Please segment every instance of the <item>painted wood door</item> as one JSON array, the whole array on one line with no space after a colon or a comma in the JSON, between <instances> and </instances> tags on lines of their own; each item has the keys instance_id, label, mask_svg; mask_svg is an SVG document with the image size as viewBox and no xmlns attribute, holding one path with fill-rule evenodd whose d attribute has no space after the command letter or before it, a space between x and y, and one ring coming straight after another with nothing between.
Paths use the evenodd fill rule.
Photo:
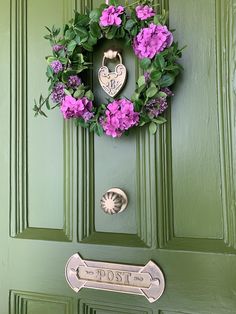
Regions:
<instances>
[{"instance_id":1,"label":"painted wood door","mask_svg":"<svg viewBox=\"0 0 236 314\"><path fill-rule=\"evenodd\" d=\"M176 95L167 114L169 122L160 129L156 136L149 135L147 130L132 132L129 137L116 140L95 137L82 130L77 130L73 123L63 123L59 112L52 112L49 119L37 119L33 117L32 107L34 98L47 89L44 75L45 65L43 58L50 49L43 39L44 25L61 24L72 16L73 8L82 9L86 6L96 7L100 1L86 0L1 0L0 21L1 48L0 53L1 110L0 121L0 198L1 202L0 219L0 314L86 314L90 313L103 314L152 314L202 313L213 314L236 313L236 279L235 156L236 50L236 0L161 0L161 6L169 9L171 29L176 28L175 37L181 45L188 44L182 61L185 71L176 88ZM84 290L77 295L68 286L64 278L64 267L68 258L77 251L86 259L143 265L151 259L162 268L166 281L166 289L160 300L150 305L145 298L108 292ZM109 187L117 186L125 190L129 197L129 208L120 215L109 216L100 211L99 202L102 195ZM124 92L127 96L133 91L137 66L130 50L126 50L123 58L129 73L129 80ZM94 54L94 77L101 62L102 49L100 45ZM94 86L97 98L104 97L94 78Z\"/></svg>"}]
</instances>

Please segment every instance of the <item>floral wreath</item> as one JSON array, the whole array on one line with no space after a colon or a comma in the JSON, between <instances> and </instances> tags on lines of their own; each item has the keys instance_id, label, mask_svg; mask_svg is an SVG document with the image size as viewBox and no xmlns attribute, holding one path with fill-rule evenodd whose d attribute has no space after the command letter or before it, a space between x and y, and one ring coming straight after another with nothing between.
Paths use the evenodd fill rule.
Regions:
<instances>
[{"instance_id":1,"label":"floral wreath","mask_svg":"<svg viewBox=\"0 0 236 314\"><path fill-rule=\"evenodd\" d=\"M45 98L41 95L38 104L35 100L35 115L47 116L42 109L45 105L49 110L59 107L64 119L75 119L77 125L87 128L99 135L105 134L114 137L119 137L133 127L141 127L148 124L150 132L154 134L158 125L167 121L162 115L168 106L168 97L174 96L170 88L174 83L182 68L176 61L182 56L182 49L178 49L178 43L173 42L173 33L166 27L167 12L156 13L154 7L149 0L141 1L138 6L133 5L121 6L113 0L109 4L103 4L98 8L83 14L76 12L74 19L64 25L62 32L54 26L50 29L46 27L49 33L44 38L50 41L52 49L52 54L46 58L48 64L46 73L49 84L49 95ZM102 37L110 40L115 38L124 39L127 44L132 46L134 53L139 60L139 64L143 72L136 82L136 88L130 100L123 97L109 100L108 104L95 104L94 95L90 87L82 81L80 75L90 67L89 56L88 52L92 52L97 43ZM54 105L49 105L51 100Z\"/></svg>"}]
</instances>

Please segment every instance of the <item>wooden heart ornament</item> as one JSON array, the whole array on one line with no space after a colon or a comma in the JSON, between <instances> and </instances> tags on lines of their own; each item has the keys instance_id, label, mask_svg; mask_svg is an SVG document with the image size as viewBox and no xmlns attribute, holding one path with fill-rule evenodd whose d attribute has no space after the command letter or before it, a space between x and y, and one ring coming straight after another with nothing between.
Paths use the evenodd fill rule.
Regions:
<instances>
[{"instance_id":1,"label":"wooden heart ornament","mask_svg":"<svg viewBox=\"0 0 236 314\"><path fill-rule=\"evenodd\" d=\"M116 51L108 50L110 51L105 52L104 55L102 65L98 72L98 76L99 82L104 91L109 95L109 96L114 97L119 93L124 86L126 79L127 72L126 68L122 63L122 58L120 54ZM119 64L115 66L115 70L114 72L110 72L107 66L105 66L105 60L106 58L110 59L114 59L118 57L117 56L119 57Z\"/></svg>"}]
</instances>

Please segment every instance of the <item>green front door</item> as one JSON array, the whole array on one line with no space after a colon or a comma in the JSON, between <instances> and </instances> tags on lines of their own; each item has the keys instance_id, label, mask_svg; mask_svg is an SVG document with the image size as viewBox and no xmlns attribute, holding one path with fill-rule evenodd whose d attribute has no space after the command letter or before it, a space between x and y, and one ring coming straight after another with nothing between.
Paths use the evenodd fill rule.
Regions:
<instances>
[{"instance_id":1,"label":"green front door","mask_svg":"<svg viewBox=\"0 0 236 314\"><path fill-rule=\"evenodd\" d=\"M1 147L0 162L0 198L1 202L0 221L0 314L178 314L213 314L236 313L236 240L235 195L236 153L235 149L236 55L236 0L160 0L161 6L169 10L170 29L176 29L175 36L181 46L187 44L182 63L185 69L181 79L175 87L175 95L168 113L168 123L160 128L155 136L149 135L148 130L134 131L127 137L116 139L93 136L69 123L63 123L59 112L51 112L48 119L34 118L32 109L33 101L41 91L46 92L44 56L49 53L48 43L43 39L45 25L60 25L71 18L75 8L96 7L103 1L71 0L1 0L0 17L0 70L1 93L0 138ZM157 302L150 304L145 297L84 289L77 294L65 282L64 269L67 259L77 251L85 259L137 265L145 265L150 259L157 263L165 274L166 286L164 294ZM102 212L99 203L102 194L112 187L119 187L127 192L129 199L128 209L121 214L110 216ZM124 92L128 97L133 90L137 65L130 50L124 50L123 59L128 69L129 79ZM101 44L94 55L94 77L101 62ZM98 99L103 97L95 78L94 87Z\"/></svg>"}]
</instances>

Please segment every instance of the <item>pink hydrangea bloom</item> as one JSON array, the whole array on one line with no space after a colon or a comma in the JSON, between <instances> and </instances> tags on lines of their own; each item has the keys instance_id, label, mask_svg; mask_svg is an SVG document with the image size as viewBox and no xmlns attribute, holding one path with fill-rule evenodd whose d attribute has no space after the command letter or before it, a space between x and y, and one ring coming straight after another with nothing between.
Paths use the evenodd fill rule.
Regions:
<instances>
[{"instance_id":1,"label":"pink hydrangea bloom","mask_svg":"<svg viewBox=\"0 0 236 314\"><path fill-rule=\"evenodd\" d=\"M138 124L139 120L139 113L134 111L134 106L132 102L126 99L122 99L118 100L114 100L112 103L108 104L107 108L105 112L105 118L102 118L100 122L106 134L106 135L111 136L114 138L116 137L120 137L125 131L134 126Z\"/></svg>"},{"instance_id":2,"label":"pink hydrangea bloom","mask_svg":"<svg viewBox=\"0 0 236 314\"><path fill-rule=\"evenodd\" d=\"M155 13L152 7L147 6L149 5L142 6L144 5L141 5L137 6L135 10L136 10L136 13L137 17L141 20L145 20L154 16L155 16Z\"/></svg>"},{"instance_id":3,"label":"pink hydrangea bloom","mask_svg":"<svg viewBox=\"0 0 236 314\"><path fill-rule=\"evenodd\" d=\"M92 101L91 101L86 97L80 98L82 99L77 99L71 96L67 95L64 99L60 108L61 111L65 119L76 118L83 118L86 122L92 118L93 116L93 111L92 113L93 106Z\"/></svg>"},{"instance_id":4,"label":"pink hydrangea bloom","mask_svg":"<svg viewBox=\"0 0 236 314\"><path fill-rule=\"evenodd\" d=\"M113 25L117 26L121 25L122 21L120 17L120 15L122 15L124 11L124 7L122 6L120 6L116 7L112 5L105 9L104 9L100 18L100 25L104 27Z\"/></svg>"},{"instance_id":5,"label":"pink hydrangea bloom","mask_svg":"<svg viewBox=\"0 0 236 314\"><path fill-rule=\"evenodd\" d=\"M134 39L133 44L133 48L135 53L138 57L138 58L142 59L146 57L151 59L157 54L163 51L165 48L170 47L173 41L173 36L172 34L165 25L156 25L152 22L147 28L143 28Z\"/></svg>"}]
</instances>

